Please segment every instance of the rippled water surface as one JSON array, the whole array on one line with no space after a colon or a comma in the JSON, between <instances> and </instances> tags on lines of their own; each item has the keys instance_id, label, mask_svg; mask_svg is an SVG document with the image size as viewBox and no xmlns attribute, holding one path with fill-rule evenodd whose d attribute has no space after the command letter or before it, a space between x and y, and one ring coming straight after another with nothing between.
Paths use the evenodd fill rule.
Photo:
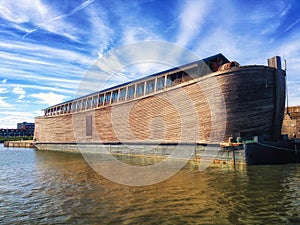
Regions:
<instances>
[{"instance_id":1,"label":"rippled water surface","mask_svg":"<svg viewBox=\"0 0 300 225\"><path fill-rule=\"evenodd\" d=\"M168 180L154 185L138 187L125 186L111 182L92 170L80 154L72 154L21 149L4 148L0 144L0 224L300 224L300 165L264 166L253 166L237 170L225 168L210 168L201 173L195 165L188 165Z\"/></svg>"}]
</instances>

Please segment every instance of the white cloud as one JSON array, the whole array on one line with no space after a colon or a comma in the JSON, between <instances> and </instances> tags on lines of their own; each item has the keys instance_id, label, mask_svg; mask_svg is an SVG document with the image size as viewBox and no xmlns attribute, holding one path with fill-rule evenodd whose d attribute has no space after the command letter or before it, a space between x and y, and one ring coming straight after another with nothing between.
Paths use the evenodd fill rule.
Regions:
<instances>
[{"instance_id":1,"label":"white cloud","mask_svg":"<svg viewBox=\"0 0 300 225\"><path fill-rule=\"evenodd\" d=\"M7 81L7 79L3 79L2 82L4 85Z\"/></svg>"},{"instance_id":2,"label":"white cloud","mask_svg":"<svg viewBox=\"0 0 300 225\"><path fill-rule=\"evenodd\" d=\"M102 54L109 49L110 45L113 41L114 34L114 30L107 24L109 24L108 19L105 13L105 9L104 9L97 7L90 7L86 10L89 16L88 20L90 25L93 32L89 32L86 36L89 38L88 42L97 48L97 54ZM98 12L101 11L101 13Z\"/></svg>"},{"instance_id":3,"label":"white cloud","mask_svg":"<svg viewBox=\"0 0 300 225\"><path fill-rule=\"evenodd\" d=\"M62 19L68 16L75 14L77 11L81 10L87 6L95 0L89 0L85 2L76 8L72 10L68 13L64 14L52 7L39 0L16 0L12 1L8 0L2 0L0 8L0 17L17 24L16 28L19 27L21 31L27 30L27 33L22 37L26 37L39 29L43 29L56 34L64 36L72 40L77 40L76 33L78 31L77 28L72 25L68 22ZM36 27L32 28L28 27L28 24L31 24Z\"/></svg>"},{"instance_id":4,"label":"white cloud","mask_svg":"<svg viewBox=\"0 0 300 225\"><path fill-rule=\"evenodd\" d=\"M1 88L0 86L0 94L3 93L7 93L8 91L8 89L6 88Z\"/></svg>"},{"instance_id":5,"label":"white cloud","mask_svg":"<svg viewBox=\"0 0 300 225\"><path fill-rule=\"evenodd\" d=\"M280 53L284 53L286 56L291 57L299 57L300 55L300 43L299 41L300 35L298 35L294 38L293 38L287 42L285 42L278 48L277 48Z\"/></svg>"},{"instance_id":6,"label":"white cloud","mask_svg":"<svg viewBox=\"0 0 300 225\"><path fill-rule=\"evenodd\" d=\"M35 22L41 21L44 17L45 14L47 14L48 10L39 0L17 0L13 1L7 0L2 0L1 2L0 11L0 15L7 20L16 23L25 23L33 20Z\"/></svg>"},{"instance_id":7,"label":"white cloud","mask_svg":"<svg viewBox=\"0 0 300 225\"><path fill-rule=\"evenodd\" d=\"M6 101L4 100L7 98L3 97L0 96L0 109L3 108L11 108L14 106L12 105Z\"/></svg>"},{"instance_id":8,"label":"white cloud","mask_svg":"<svg viewBox=\"0 0 300 225\"><path fill-rule=\"evenodd\" d=\"M41 113L36 111L30 112L16 111L4 110L0 112L0 128L17 128L17 123L19 123L24 121L29 122L34 122L34 117L41 115L39 114Z\"/></svg>"},{"instance_id":9,"label":"white cloud","mask_svg":"<svg viewBox=\"0 0 300 225\"><path fill-rule=\"evenodd\" d=\"M2 63L0 70L0 74L13 74L13 79L27 80L31 80L36 83L40 83L43 85L47 85L51 87L58 87L75 89L80 79L84 74L86 70L95 60L88 56L71 50L67 50L40 45L35 45L26 42L22 43L17 41L6 43L0 41L0 48L6 50L0 56L0 60ZM23 51L26 52L26 56L24 57ZM76 62L74 64L69 62ZM4 81L2 81L3 85Z\"/></svg>"},{"instance_id":10,"label":"white cloud","mask_svg":"<svg viewBox=\"0 0 300 225\"><path fill-rule=\"evenodd\" d=\"M176 43L182 46L185 46L197 36L201 31L202 26L207 19L206 16L209 14L210 8L212 5L213 1L186 1L186 3L184 6L182 14L181 12L180 21L180 25L179 34Z\"/></svg>"},{"instance_id":11,"label":"white cloud","mask_svg":"<svg viewBox=\"0 0 300 225\"><path fill-rule=\"evenodd\" d=\"M0 47L10 51L13 50L18 50L18 52L26 52L27 56L29 54L32 56L36 56L39 58L51 58L62 59L66 60L79 62L84 63L91 63L94 59L90 58L86 55L78 53L73 50L69 50L61 49L58 47L55 48L50 46L43 45L35 43L33 44L29 42L19 41L7 42L5 41L1 42L0 40ZM42 63L40 59L37 63ZM51 64L45 64L51 66L55 66Z\"/></svg>"},{"instance_id":12,"label":"white cloud","mask_svg":"<svg viewBox=\"0 0 300 225\"><path fill-rule=\"evenodd\" d=\"M42 93L32 94L29 96L39 99L39 103L44 104L50 105L54 105L63 102L67 97L68 96L52 93L54 92L51 92L47 93Z\"/></svg>"},{"instance_id":13,"label":"white cloud","mask_svg":"<svg viewBox=\"0 0 300 225\"><path fill-rule=\"evenodd\" d=\"M20 102L27 96L23 95L20 95L18 98L18 102Z\"/></svg>"},{"instance_id":14,"label":"white cloud","mask_svg":"<svg viewBox=\"0 0 300 225\"><path fill-rule=\"evenodd\" d=\"M15 94L24 95L26 94L25 90L21 87L17 87L13 88L12 92Z\"/></svg>"},{"instance_id":15,"label":"white cloud","mask_svg":"<svg viewBox=\"0 0 300 225\"><path fill-rule=\"evenodd\" d=\"M61 88L60 93L66 89L76 89L81 78L84 74L86 70L80 70L79 68L75 68L71 66L64 69L62 65L58 65L58 70L50 70L49 68L39 67L39 71L29 71L35 69L33 65L24 65L22 68L19 64L18 66L12 68L7 66L8 67L0 67L0 74L14 74L14 79L25 80L29 80L33 82L31 83L39 84L44 87L48 86L50 90L51 89L57 87ZM24 88L27 86L22 84L19 85L11 83L5 85L0 83L0 86L5 87L13 86L17 88L19 86ZM63 69L59 70L60 66ZM43 70L43 73L39 72ZM28 72L25 70L29 70ZM25 71L21 70L24 69Z\"/></svg>"},{"instance_id":16,"label":"white cloud","mask_svg":"<svg viewBox=\"0 0 300 225\"><path fill-rule=\"evenodd\" d=\"M39 23L37 27L34 29L26 33L23 37L24 38L36 31L40 28L42 28L51 32L62 35L74 41L77 41L76 33L77 29L74 27L68 24L68 23L62 20L65 18L74 15L74 14L83 9L95 1L96 0L88 0L83 3L77 7L71 10L70 12L56 16L52 17L49 17L41 23Z\"/></svg>"},{"instance_id":17,"label":"white cloud","mask_svg":"<svg viewBox=\"0 0 300 225\"><path fill-rule=\"evenodd\" d=\"M10 62L13 64L20 65L23 63L26 65L39 65L50 66L54 67L55 65L55 63L51 63L44 60L37 59L37 56L36 59L33 57L27 56L27 58L20 56L22 55L7 53L9 52L4 52L6 53L1 54L0 58L8 62Z\"/></svg>"},{"instance_id":18,"label":"white cloud","mask_svg":"<svg viewBox=\"0 0 300 225\"><path fill-rule=\"evenodd\" d=\"M16 86L18 87L14 87L12 91L12 93L19 95L18 98L17 102L19 103L23 101L22 100L27 96L25 96L26 92L22 87Z\"/></svg>"},{"instance_id":19,"label":"white cloud","mask_svg":"<svg viewBox=\"0 0 300 225\"><path fill-rule=\"evenodd\" d=\"M55 92L66 94L73 94L77 91L73 89L71 90L70 90L60 87L43 86L41 85L25 84L9 84L8 87L22 87L27 89L31 89L35 91L36 92L38 90L46 91Z\"/></svg>"},{"instance_id":20,"label":"white cloud","mask_svg":"<svg viewBox=\"0 0 300 225\"><path fill-rule=\"evenodd\" d=\"M148 28L140 27L133 27L127 26L129 27L126 27L123 34L124 40L124 44L129 44L134 43L140 41L155 40L159 40L159 38L157 34L155 34L147 29Z\"/></svg>"},{"instance_id":21,"label":"white cloud","mask_svg":"<svg viewBox=\"0 0 300 225\"><path fill-rule=\"evenodd\" d=\"M215 28L212 32L202 39L199 42L197 46L198 51L197 53L203 57L216 54L219 53L223 53L226 57L230 57L234 56L235 57L239 56L240 52L239 44L240 45L242 44L238 37L234 37L230 32L219 27L220 28ZM222 37L221 40L220 42L220 37Z\"/></svg>"}]
</instances>

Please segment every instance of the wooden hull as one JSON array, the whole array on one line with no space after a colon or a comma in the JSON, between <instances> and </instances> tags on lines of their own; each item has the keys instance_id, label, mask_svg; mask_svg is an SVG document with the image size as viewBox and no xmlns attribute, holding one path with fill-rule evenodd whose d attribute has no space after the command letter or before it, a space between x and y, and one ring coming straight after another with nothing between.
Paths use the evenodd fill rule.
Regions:
<instances>
[{"instance_id":1,"label":"wooden hull","mask_svg":"<svg viewBox=\"0 0 300 225\"><path fill-rule=\"evenodd\" d=\"M274 120L281 124L283 117L285 93L285 80L283 72L279 74L276 69L264 66L243 66L221 72L217 72L189 81L152 95L145 96L129 101L85 111L60 115L37 117L35 121L35 139L37 147L43 143L100 143L124 143L128 142L141 143L219 143L223 141L227 141L230 137L247 139L261 134L267 139L274 139L274 129L280 132L281 126L274 126Z\"/></svg>"},{"instance_id":2,"label":"wooden hull","mask_svg":"<svg viewBox=\"0 0 300 225\"><path fill-rule=\"evenodd\" d=\"M267 143L269 142L255 143L250 143L245 145L245 153L246 163L249 165L260 165L289 164L293 163L294 164L300 162L300 144L289 140L282 141Z\"/></svg>"},{"instance_id":3,"label":"wooden hull","mask_svg":"<svg viewBox=\"0 0 300 225\"><path fill-rule=\"evenodd\" d=\"M168 157L199 163L199 167L209 165L231 166L258 165L274 165L283 164L300 163L300 144L299 140L294 141L288 140L281 140L277 142L260 142L248 141L247 143L241 144L235 147L222 147L219 145L209 145L209 150L207 146L199 145L195 146L191 145L182 144L179 148L178 154L174 154L174 152L178 146L174 145L160 144L162 145L142 144L136 144L132 143L126 145L112 144L86 143L82 143L78 144L74 143L40 143L39 148L43 150L62 151L72 153L83 153L86 157L90 154L102 154L103 159L108 154L118 157L121 156L132 158L136 157L165 159ZM186 152L183 154L180 152Z\"/></svg>"}]
</instances>

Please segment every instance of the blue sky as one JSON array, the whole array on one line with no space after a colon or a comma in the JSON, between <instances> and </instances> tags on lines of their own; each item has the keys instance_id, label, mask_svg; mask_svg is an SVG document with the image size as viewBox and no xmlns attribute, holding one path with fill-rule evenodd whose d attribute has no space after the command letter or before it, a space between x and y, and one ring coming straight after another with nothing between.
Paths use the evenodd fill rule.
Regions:
<instances>
[{"instance_id":1,"label":"blue sky","mask_svg":"<svg viewBox=\"0 0 300 225\"><path fill-rule=\"evenodd\" d=\"M229 59L238 61L241 65L250 64L266 64L267 58L278 55L287 60L288 76L289 100L290 105L300 105L300 0L259 0L249 1L227 0L164 0L129 0L125 1L87 0L1 0L0 9L0 128L15 128L17 122L33 122L35 116L41 115L41 109L60 102L74 98L81 80L89 68L98 58L115 49L137 42L150 40L168 42L190 50L200 58L204 58L221 52ZM156 66L153 70L146 70L150 73L155 72L160 68ZM133 75L127 79L137 78L141 75Z\"/></svg>"}]
</instances>

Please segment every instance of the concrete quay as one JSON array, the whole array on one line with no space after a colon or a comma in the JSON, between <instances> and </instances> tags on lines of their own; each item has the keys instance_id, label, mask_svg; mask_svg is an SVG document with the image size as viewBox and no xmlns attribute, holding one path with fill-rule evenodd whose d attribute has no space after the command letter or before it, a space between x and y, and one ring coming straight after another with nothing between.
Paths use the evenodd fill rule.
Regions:
<instances>
[{"instance_id":1,"label":"concrete quay","mask_svg":"<svg viewBox=\"0 0 300 225\"><path fill-rule=\"evenodd\" d=\"M4 143L4 147L10 147L25 148L34 148L34 144L32 140L24 140L22 141L5 141Z\"/></svg>"}]
</instances>

